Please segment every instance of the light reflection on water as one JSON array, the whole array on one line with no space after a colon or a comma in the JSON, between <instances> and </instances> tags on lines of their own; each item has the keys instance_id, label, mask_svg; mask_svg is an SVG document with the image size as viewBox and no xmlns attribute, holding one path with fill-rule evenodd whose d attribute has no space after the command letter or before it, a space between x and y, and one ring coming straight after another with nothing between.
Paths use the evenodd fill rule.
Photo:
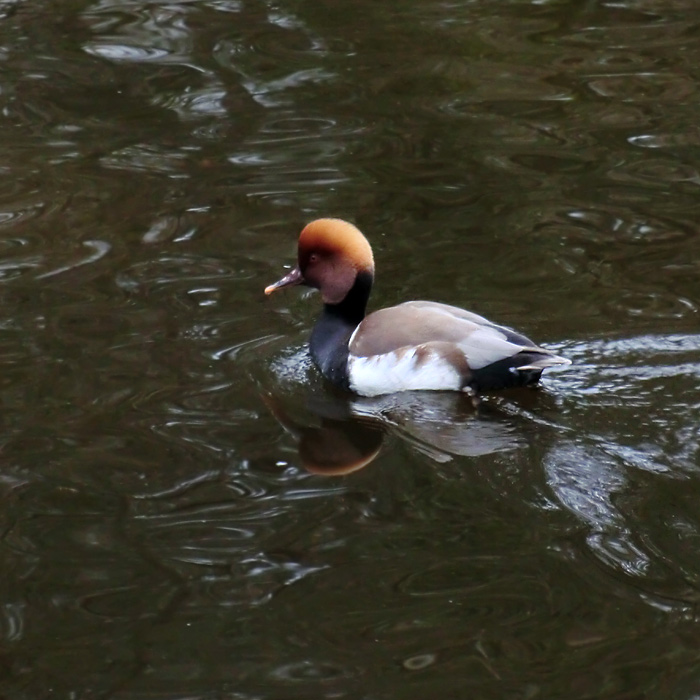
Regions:
<instances>
[{"instance_id":1,"label":"light reflection on water","mask_svg":"<svg viewBox=\"0 0 700 700\"><path fill-rule=\"evenodd\" d=\"M52 13L39 4L0 3L1 117L0 210L1 511L0 684L7 697L427 697L692 697L697 691L699 381L696 118L697 24L692 3L420 3L286 6L222 0L156 4L88 1ZM357 220L375 247L378 274L373 306L421 297L458 304L528 332L575 362L567 371L548 373L542 390L490 396L478 413L454 395L409 395L369 401L343 396L322 383L303 348L320 301L311 293L264 300L261 289L293 256L298 228L310 218L332 214Z\"/></svg>"}]
</instances>

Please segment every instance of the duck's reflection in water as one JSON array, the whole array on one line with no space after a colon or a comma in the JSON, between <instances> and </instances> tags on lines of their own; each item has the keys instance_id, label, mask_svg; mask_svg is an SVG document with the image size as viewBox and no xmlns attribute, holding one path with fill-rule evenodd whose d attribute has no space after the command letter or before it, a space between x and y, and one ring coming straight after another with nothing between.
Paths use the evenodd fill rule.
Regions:
<instances>
[{"instance_id":1,"label":"duck's reflection in water","mask_svg":"<svg viewBox=\"0 0 700 700\"><path fill-rule=\"evenodd\" d=\"M376 458L387 435L397 435L436 462L444 463L456 456L477 456L516 449L524 443L513 417L497 408L483 407L476 413L468 397L455 392L408 392L373 398L354 397L338 392L311 396L300 406L297 396L293 406L288 397L264 395L263 400L281 425L297 439L301 465L310 472L332 476L343 475L362 469Z\"/></svg>"}]
</instances>

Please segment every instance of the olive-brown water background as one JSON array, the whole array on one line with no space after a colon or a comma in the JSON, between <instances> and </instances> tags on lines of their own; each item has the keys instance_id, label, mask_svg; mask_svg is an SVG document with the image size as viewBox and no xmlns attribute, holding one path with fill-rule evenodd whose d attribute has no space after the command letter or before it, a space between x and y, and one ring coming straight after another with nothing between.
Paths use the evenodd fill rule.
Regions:
<instances>
[{"instance_id":1,"label":"olive-brown water background","mask_svg":"<svg viewBox=\"0 0 700 700\"><path fill-rule=\"evenodd\" d=\"M389 2L72 0L55 2L0 0L0 691L4 698L271 699L565 698L690 700L700 696L700 326L700 8L695 0ZM316 294L293 289L266 300L261 293L293 260L302 223L327 214L352 219L374 245L378 273L372 308L418 297L458 304L517 328L573 359L573 367L547 376L544 390L490 397L478 414L451 395L411 395L374 402L352 401L323 385L306 357L304 344L320 305ZM323 474L323 460L343 461L346 440L372 463L345 476Z\"/></svg>"}]
</instances>

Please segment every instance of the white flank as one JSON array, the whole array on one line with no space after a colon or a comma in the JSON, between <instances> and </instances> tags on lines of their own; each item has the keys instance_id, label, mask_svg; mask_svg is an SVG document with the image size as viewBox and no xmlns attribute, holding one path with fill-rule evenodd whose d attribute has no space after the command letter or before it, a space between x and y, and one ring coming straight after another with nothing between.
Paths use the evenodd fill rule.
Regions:
<instances>
[{"instance_id":1,"label":"white flank","mask_svg":"<svg viewBox=\"0 0 700 700\"><path fill-rule=\"evenodd\" d=\"M398 353L394 352L367 357L349 357L348 364L350 386L353 391L364 396L375 396L399 391L422 390L460 390L462 381L456 369L445 359L434 353L427 357L423 357L420 363L415 362L416 348Z\"/></svg>"}]
</instances>

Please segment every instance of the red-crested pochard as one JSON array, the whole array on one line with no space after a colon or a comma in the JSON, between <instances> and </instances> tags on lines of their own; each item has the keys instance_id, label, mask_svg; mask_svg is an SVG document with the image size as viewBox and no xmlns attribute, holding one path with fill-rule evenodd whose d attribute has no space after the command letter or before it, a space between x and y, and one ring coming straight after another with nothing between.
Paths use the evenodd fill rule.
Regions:
<instances>
[{"instance_id":1,"label":"red-crested pochard","mask_svg":"<svg viewBox=\"0 0 700 700\"><path fill-rule=\"evenodd\" d=\"M544 368L571 364L568 359L558 356L509 328L497 325L478 315L450 305L426 301L410 301L365 315L374 277L374 264L372 250L366 238L354 225L339 219L319 219L308 224L301 232L298 244L298 266L280 280L264 289L267 296L279 288L295 285L306 285L320 290L324 306L322 314L312 331L310 349L313 360L327 379L360 395L373 396L407 390L457 390L474 397L484 391L537 384Z\"/></svg>"}]
</instances>

